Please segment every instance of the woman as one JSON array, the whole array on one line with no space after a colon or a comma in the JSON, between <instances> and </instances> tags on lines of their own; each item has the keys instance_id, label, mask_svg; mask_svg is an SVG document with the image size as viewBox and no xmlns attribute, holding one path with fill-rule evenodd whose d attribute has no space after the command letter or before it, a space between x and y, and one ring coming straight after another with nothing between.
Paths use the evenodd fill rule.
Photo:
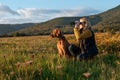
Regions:
<instances>
[{"instance_id":1,"label":"woman","mask_svg":"<svg viewBox=\"0 0 120 80\"><path fill-rule=\"evenodd\" d=\"M79 44L79 47L76 46L71 44L69 47L69 50L71 54L75 57L76 57L80 60L84 60L83 59L85 60L89 58L91 58L98 54L98 50L96 46L95 40L94 33L91 28L90 22L85 18L81 18L80 21L81 22L76 22L74 29L74 33L77 40ZM81 55L78 55L79 54Z\"/></svg>"}]
</instances>

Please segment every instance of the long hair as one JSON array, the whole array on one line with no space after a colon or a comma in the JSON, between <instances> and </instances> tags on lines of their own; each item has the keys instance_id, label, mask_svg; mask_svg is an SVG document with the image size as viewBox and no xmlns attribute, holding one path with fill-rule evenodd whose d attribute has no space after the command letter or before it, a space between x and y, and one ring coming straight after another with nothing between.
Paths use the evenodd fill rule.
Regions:
<instances>
[{"instance_id":1,"label":"long hair","mask_svg":"<svg viewBox=\"0 0 120 80\"><path fill-rule=\"evenodd\" d=\"M90 22L87 18L83 17L84 18L80 18L80 23L82 21L86 22L85 27L84 26L83 30L89 29L93 31L91 27L91 23Z\"/></svg>"}]
</instances>

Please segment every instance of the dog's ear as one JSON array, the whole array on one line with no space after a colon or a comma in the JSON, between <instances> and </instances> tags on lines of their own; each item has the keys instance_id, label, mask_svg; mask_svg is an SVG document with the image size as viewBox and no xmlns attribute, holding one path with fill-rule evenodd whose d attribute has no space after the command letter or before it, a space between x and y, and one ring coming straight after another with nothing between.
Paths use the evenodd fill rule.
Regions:
<instances>
[{"instance_id":1,"label":"dog's ear","mask_svg":"<svg viewBox=\"0 0 120 80\"><path fill-rule=\"evenodd\" d=\"M61 34L61 32L58 28L56 31L56 35L58 38Z\"/></svg>"}]
</instances>

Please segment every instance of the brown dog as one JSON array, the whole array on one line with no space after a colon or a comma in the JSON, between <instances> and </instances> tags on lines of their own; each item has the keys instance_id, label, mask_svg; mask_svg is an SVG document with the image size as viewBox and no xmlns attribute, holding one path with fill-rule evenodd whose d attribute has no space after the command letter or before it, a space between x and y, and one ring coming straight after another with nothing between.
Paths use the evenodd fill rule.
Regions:
<instances>
[{"instance_id":1,"label":"brown dog","mask_svg":"<svg viewBox=\"0 0 120 80\"><path fill-rule=\"evenodd\" d=\"M70 44L69 43L66 39L62 33L59 29L55 29L51 32L50 36L51 34L52 38L58 38L59 40L57 44L57 48L59 53L59 56L61 57L65 56L63 57L70 57L68 58L72 57L72 56L69 51L68 48Z\"/></svg>"}]
</instances>

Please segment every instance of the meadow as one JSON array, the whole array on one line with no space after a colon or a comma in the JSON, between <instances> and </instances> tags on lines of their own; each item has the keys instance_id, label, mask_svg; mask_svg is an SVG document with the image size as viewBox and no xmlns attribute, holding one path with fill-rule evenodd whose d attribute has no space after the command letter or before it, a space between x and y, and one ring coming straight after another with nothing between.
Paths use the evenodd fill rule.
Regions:
<instances>
[{"instance_id":1,"label":"meadow","mask_svg":"<svg viewBox=\"0 0 120 80\"><path fill-rule=\"evenodd\" d=\"M0 38L0 80L120 80L120 37L119 33L114 34L106 33L96 33L95 35L97 46L99 50L99 53L94 59L85 61L75 61L71 59L61 58L59 58L58 53L56 46L58 39L53 39L49 36L34 36L20 37L16 37ZM72 43L76 44L74 35L72 34L68 35L65 35L67 39L70 43Z\"/></svg>"}]
</instances>

